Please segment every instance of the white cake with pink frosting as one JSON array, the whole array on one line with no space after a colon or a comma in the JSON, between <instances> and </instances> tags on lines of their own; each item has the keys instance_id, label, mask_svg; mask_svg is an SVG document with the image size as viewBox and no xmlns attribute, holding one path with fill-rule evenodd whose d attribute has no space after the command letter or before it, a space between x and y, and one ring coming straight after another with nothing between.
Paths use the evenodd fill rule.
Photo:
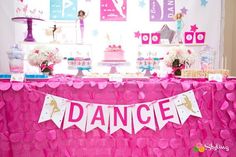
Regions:
<instances>
[{"instance_id":1,"label":"white cake with pink frosting","mask_svg":"<svg viewBox=\"0 0 236 157\"><path fill-rule=\"evenodd\" d=\"M125 62L124 54L124 50L122 49L121 45L110 45L105 49L104 54L104 58L103 62Z\"/></svg>"}]
</instances>

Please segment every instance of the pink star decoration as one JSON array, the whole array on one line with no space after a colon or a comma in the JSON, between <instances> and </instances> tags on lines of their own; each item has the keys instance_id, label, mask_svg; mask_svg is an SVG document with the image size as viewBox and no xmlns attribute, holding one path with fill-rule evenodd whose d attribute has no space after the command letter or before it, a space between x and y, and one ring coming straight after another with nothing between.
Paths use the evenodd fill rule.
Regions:
<instances>
[{"instance_id":1,"label":"pink star decoration","mask_svg":"<svg viewBox=\"0 0 236 157\"><path fill-rule=\"evenodd\" d=\"M138 31L136 32L134 32L135 38L139 38L140 36L140 32Z\"/></svg>"},{"instance_id":2,"label":"pink star decoration","mask_svg":"<svg viewBox=\"0 0 236 157\"><path fill-rule=\"evenodd\" d=\"M184 6L181 10L181 13L185 15L187 14L188 8L187 10Z\"/></svg>"},{"instance_id":3,"label":"pink star decoration","mask_svg":"<svg viewBox=\"0 0 236 157\"><path fill-rule=\"evenodd\" d=\"M199 28L195 25L197 24L193 25L191 25L191 31L193 32L197 32L195 31Z\"/></svg>"}]
</instances>

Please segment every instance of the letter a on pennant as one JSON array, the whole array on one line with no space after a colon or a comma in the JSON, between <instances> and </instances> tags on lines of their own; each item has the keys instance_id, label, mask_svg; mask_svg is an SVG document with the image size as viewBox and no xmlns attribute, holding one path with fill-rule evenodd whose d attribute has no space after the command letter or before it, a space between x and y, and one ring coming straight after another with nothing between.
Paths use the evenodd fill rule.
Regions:
<instances>
[{"instance_id":1,"label":"letter a on pennant","mask_svg":"<svg viewBox=\"0 0 236 157\"><path fill-rule=\"evenodd\" d=\"M92 130L92 129L99 128L105 132L106 134L108 131L109 114L109 111L108 106L104 105L93 104L88 106L88 112L87 123L86 132L88 132Z\"/></svg>"}]
</instances>

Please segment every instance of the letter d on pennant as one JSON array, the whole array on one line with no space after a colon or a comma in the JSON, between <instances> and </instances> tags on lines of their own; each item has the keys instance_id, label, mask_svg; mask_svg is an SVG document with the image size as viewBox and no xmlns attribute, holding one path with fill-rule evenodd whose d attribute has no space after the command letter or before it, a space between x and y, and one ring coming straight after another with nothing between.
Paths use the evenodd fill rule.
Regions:
<instances>
[{"instance_id":1,"label":"letter d on pennant","mask_svg":"<svg viewBox=\"0 0 236 157\"><path fill-rule=\"evenodd\" d=\"M71 104L67 106L64 122L63 129L69 128L70 127L74 125L81 129L81 130L85 132L87 110L86 105L87 107L87 104L82 102L75 103L73 102L71 103L69 103Z\"/></svg>"}]
</instances>

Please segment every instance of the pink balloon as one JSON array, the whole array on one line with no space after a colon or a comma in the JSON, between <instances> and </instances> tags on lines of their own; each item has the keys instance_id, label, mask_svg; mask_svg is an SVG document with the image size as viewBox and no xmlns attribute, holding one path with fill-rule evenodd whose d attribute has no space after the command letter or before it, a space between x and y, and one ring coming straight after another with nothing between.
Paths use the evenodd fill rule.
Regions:
<instances>
[{"instance_id":1,"label":"pink balloon","mask_svg":"<svg viewBox=\"0 0 236 157\"><path fill-rule=\"evenodd\" d=\"M224 85L226 89L230 90L234 90L235 86L236 85L232 82L226 82Z\"/></svg>"},{"instance_id":2,"label":"pink balloon","mask_svg":"<svg viewBox=\"0 0 236 157\"><path fill-rule=\"evenodd\" d=\"M235 99L235 93L233 91L232 93L228 93L227 92L226 97L228 100L233 102Z\"/></svg>"},{"instance_id":3,"label":"pink balloon","mask_svg":"<svg viewBox=\"0 0 236 157\"><path fill-rule=\"evenodd\" d=\"M47 83L49 87L54 89L60 86L60 82L58 81L56 82L49 82Z\"/></svg>"},{"instance_id":4,"label":"pink balloon","mask_svg":"<svg viewBox=\"0 0 236 157\"><path fill-rule=\"evenodd\" d=\"M50 140L55 140L57 138L56 131L55 130L52 130L48 131L47 139L48 138Z\"/></svg>"},{"instance_id":5,"label":"pink balloon","mask_svg":"<svg viewBox=\"0 0 236 157\"><path fill-rule=\"evenodd\" d=\"M191 88L191 84L189 83L182 82L181 84L184 91L186 91Z\"/></svg>"},{"instance_id":6,"label":"pink balloon","mask_svg":"<svg viewBox=\"0 0 236 157\"><path fill-rule=\"evenodd\" d=\"M82 82L74 82L73 85L74 88L79 89L83 87L84 86L84 82L80 81Z\"/></svg>"},{"instance_id":7,"label":"pink balloon","mask_svg":"<svg viewBox=\"0 0 236 157\"><path fill-rule=\"evenodd\" d=\"M231 120L235 120L235 113L233 111L229 110L227 110L227 112Z\"/></svg>"},{"instance_id":8,"label":"pink balloon","mask_svg":"<svg viewBox=\"0 0 236 157\"><path fill-rule=\"evenodd\" d=\"M197 81L194 81L193 83L193 87L197 88L199 84Z\"/></svg>"},{"instance_id":9,"label":"pink balloon","mask_svg":"<svg viewBox=\"0 0 236 157\"><path fill-rule=\"evenodd\" d=\"M31 100L33 102L37 102L39 98L39 94L35 92L29 92L28 96L29 100Z\"/></svg>"},{"instance_id":10,"label":"pink balloon","mask_svg":"<svg viewBox=\"0 0 236 157\"><path fill-rule=\"evenodd\" d=\"M159 139L158 144L158 146L162 149L164 149L168 147L169 145L169 144L167 139Z\"/></svg>"},{"instance_id":11,"label":"pink balloon","mask_svg":"<svg viewBox=\"0 0 236 157\"><path fill-rule=\"evenodd\" d=\"M229 124L229 128L233 130L236 129L236 122L232 120L231 120Z\"/></svg>"},{"instance_id":12,"label":"pink balloon","mask_svg":"<svg viewBox=\"0 0 236 157\"><path fill-rule=\"evenodd\" d=\"M67 82L67 84L70 88L73 84L73 80L72 82L71 80Z\"/></svg>"},{"instance_id":13,"label":"pink balloon","mask_svg":"<svg viewBox=\"0 0 236 157\"><path fill-rule=\"evenodd\" d=\"M220 133L221 138L225 139L229 139L230 138L230 134L229 130L225 129L226 130L221 130Z\"/></svg>"},{"instance_id":14,"label":"pink balloon","mask_svg":"<svg viewBox=\"0 0 236 157\"><path fill-rule=\"evenodd\" d=\"M182 145L181 141L175 138L172 138L170 141L170 147L174 149L178 148Z\"/></svg>"},{"instance_id":15,"label":"pink balloon","mask_svg":"<svg viewBox=\"0 0 236 157\"><path fill-rule=\"evenodd\" d=\"M236 144L235 140L230 138L230 139L225 140L224 143L225 146L232 147L235 145L236 145Z\"/></svg>"},{"instance_id":16,"label":"pink balloon","mask_svg":"<svg viewBox=\"0 0 236 157\"><path fill-rule=\"evenodd\" d=\"M215 86L216 84L216 89L219 91L223 89L223 84L221 83L216 83Z\"/></svg>"},{"instance_id":17,"label":"pink balloon","mask_svg":"<svg viewBox=\"0 0 236 157\"><path fill-rule=\"evenodd\" d=\"M46 83L44 82L38 82L37 81L36 86L40 88L44 87Z\"/></svg>"},{"instance_id":18,"label":"pink balloon","mask_svg":"<svg viewBox=\"0 0 236 157\"><path fill-rule=\"evenodd\" d=\"M93 87L97 84L96 83L95 81L90 81L90 86Z\"/></svg>"},{"instance_id":19,"label":"pink balloon","mask_svg":"<svg viewBox=\"0 0 236 157\"><path fill-rule=\"evenodd\" d=\"M101 89L105 89L107 87L108 83L109 82L99 82L98 84L98 88Z\"/></svg>"},{"instance_id":20,"label":"pink balloon","mask_svg":"<svg viewBox=\"0 0 236 157\"><path fill-rule=\"evenodd\" d=\"M46 136L44 131L38 131L35 135L35 139L40 142L40 141L44 141Z\"/></svg>"},{"instance_id":21,"label":"pink balloon","mask_svg":"<svg viewBox=\"0 0 236 157\"><path fill-rule=\"evenodd\" d=\"M226 101L225 100L223 104L222 104L220 109L222 110L226 110L229 106L229 103Z\"/></svg>"},{"instance_id":22,"label":"pink balloon","mask_svg":"<svg viewBox=\"0 0 236 157\"><path fill-rule=\"evenodd\" d=\"M24 87L24 83L20 82L21 83L14 83L12 84L12 88L14 91L18 91L22 89Z\"/></svg>"},{"instance_id":23,"label":"pink balloon","mask_svg":"<svg viewBox=\"0 0 236 157\"><path fill-rule=\"evenodd\" d=\"M11 87L11 83L6 82L8 83L2 82L0 84L0 90L6 91L7 90Z\"/></svg>"}]
</instances>

